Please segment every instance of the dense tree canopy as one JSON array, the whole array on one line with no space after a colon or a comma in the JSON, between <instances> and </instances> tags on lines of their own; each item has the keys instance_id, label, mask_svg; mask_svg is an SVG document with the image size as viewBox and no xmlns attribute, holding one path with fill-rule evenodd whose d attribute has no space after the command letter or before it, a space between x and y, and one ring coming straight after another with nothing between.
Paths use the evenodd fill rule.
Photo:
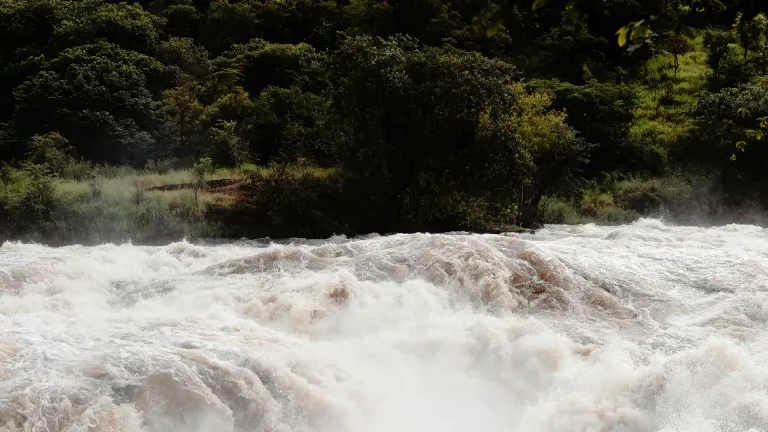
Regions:
<instances>
[{"instance_id":1,"label":"dense tree canopy","mask_svg":"<svg viewBox=\"0 0 768 432\"><path fill-rule=\"evenodd\" d=\"M767 181L760 134L748 132L760 117L768 115L768 20L763 3L746 0L284 0L27 0L0 0L0 160L9 163L29 158L58 166L69 157L93 163L143 165L152 160L172 158L190 163L205 156L218 165L263 164L300 161L338 169L364 196L363 207L385 227L412 229L531 222L543 196L576 194L581 184L611 175L659 174L678 166L696 164L756 182ZM731 161L734 151L752 156Z\"/></svg>"}]
</instances>

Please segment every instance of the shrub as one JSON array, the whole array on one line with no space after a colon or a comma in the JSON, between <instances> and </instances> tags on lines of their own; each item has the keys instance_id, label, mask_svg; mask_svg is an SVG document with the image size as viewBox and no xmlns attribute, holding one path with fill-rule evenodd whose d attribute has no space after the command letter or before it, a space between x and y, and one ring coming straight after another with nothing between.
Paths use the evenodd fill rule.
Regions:
<instances>
[{"instance_id":1,"label":"shrub","mask_svg":"<svg viewBox=\"0 0 768 432\"><path fill-rule=\"evenodd\" d=\"M578 214L572 203L562 198L552 197L544 197L540 203L539 212L542 224L574 224L578 223L582 220L582 216Z\"/></svg>"},{"instance_id":2,"label":"shrub","mask_svg":"<svg viewBox=\"0 0 768 432\"><path fill-rule=\"evenodd\" d=\"M731 185L737 193L743 182L761 182L768 181L768 146L746 133L746 129L753 129L757 118L768 115L768 77L760 77L734 88L726 88L717 93L706 94L701 97L695 109L696 128L692 139L685 147L681 148L679 157L705 164L723 171L722 182ZM734 162L730 158L736 151L735 144L742 140L747 142L745 153L740 153ZM745 109L750 115L742 115L740 109Z\"/></svg>"},{"instance_id":3,"label":"shrub","mask_svg":"<svg viewBox=\"0 0 768 432\"><path fill-rule=\"evenodd\" d=\"M78 181L86 181L95 177L96 175L97 168L87 161L77 160L72 160L67 164L65 165L59 175L60 178Z\"/></svg>"},{"instance_id":4,"label":"shrub","mask_svg":"<svg viewBox=\"0 0 768 432\"><path fill-rule=\"evenodd\" d=\"M629 135L631 125L634 120L633 111L637 106L636 93L628 86L593 82L580 86L553 80L533 80L527 85L531 90L552 93L552 108L566 113L566 123L579 132L581 138L591 145L587 163L584 167L584 175L588 178L594 178L602 173L620 170L628 172L648 172L654 169L646 158L643 146L637 146Z\"/></svg>"},{"instance_id":5,"label":"shrub","mask_svg":"<svg viewBox=\"0 0 768 432\"><path fill-rule=\"evenodd\" d=\"M195 208L199 208L199 194L206 184L205 177L213 171L212 159L208 158L201 158L193 167L193 174L194 178L193 185L195 205Z\"/></svg>"},{"instance_id":6,"label":"shrub","mask_svg":"<svg viewBox=\"0 0 768 432\"><path fill-rule=\"evenodd\" d=\"M35 233L39 235L49 234L53 229L55 212L59 209L59 201L56 197L53 184L47 166L28 163L24 165L24 170L6 169L3 180L0 184L0 233L6 236L19 233Z\"/></svg>"},{"instance_id":7,"label":"shrub","mask_svg":"<svg viewBox=\"0 0 768 432\"><path fill-rule=\"evenodd\" d=\"M344 222L361 223L360 219L355 220L355 200L343 193L341 178L335 175L318 175L299 166L282 163L273 163L268 170L252 171L240 191L243 197L232 209L225 209L214 207L209 210L214 221L231 228L236 228L237 236L260 237L291 237L322 238L337 234L351 234L355 232Z\"/></svg>"},{"instance_id":8,"label":"shrub","mask_svg":"<svg viewBox=\"0 0 768 432\"><path fill-rule=\"evenodd\" d=\"M208 130L208 139L210 151L212 158L218 165L232 167L239 166L249 160L249 152L247 146L236 132L237 123L233 121L221 121L213 127Z\"/></svg>"},{"instance_id":9,"label":"shrub","mask_svg":"<svg viewBox=\"0 0 768 432\"><path fill-rule=\"evenodd\" d=\"M55 132L52 132L41 135L34 135L30 140L28 145L27 160L30 163L45 166L53 175L62 175L68 166L75 162L71 155L72 149L69 145L67 139Z\"/></svg>"}]
</instances>

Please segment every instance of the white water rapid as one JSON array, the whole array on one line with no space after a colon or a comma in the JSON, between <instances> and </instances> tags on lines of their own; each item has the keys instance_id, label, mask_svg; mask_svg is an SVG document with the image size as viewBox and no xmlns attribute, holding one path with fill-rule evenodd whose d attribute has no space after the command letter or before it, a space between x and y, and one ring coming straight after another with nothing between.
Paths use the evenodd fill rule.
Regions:
<instances>
[{"instance_id":1,"label":"white water rapid","mask_svg":"<svg viewBox=\"0 0 768 432\"><path fill-rule=\"evenodd\" d=\"M665 432L768 431L768 229L734 225L717 228L672 227L653 219L619 227L550 227L532 235L401 235L278 244L240 243L204 246L181 242L162 247L114 246L49 248L40 245L5 243L0 250L0 430L34 432L558 432L586 431Z\"/></svg>"}]
</instances>

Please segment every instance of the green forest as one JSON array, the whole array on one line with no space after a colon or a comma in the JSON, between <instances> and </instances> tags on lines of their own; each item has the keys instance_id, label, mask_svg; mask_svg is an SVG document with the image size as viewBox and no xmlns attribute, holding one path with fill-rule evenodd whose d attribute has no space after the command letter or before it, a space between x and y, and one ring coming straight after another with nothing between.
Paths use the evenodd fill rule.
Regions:
<instances>
[{"instance_id":1,"label":"green forest","mask_svg":"<svg viewBox=\"0 0 768 432\"><path fill-rule=\"evenodd\" d=\"M153 242L186 237L309 237L427 231L499 232L554 223L625 223L646 215L684 223L763 223L768 202L768 148L762 135L768 135L768 19L759 0L538 0L497 2L479 0L0 0L0 238L57 243L121 241Z\"/></svg>"}]
</instances>

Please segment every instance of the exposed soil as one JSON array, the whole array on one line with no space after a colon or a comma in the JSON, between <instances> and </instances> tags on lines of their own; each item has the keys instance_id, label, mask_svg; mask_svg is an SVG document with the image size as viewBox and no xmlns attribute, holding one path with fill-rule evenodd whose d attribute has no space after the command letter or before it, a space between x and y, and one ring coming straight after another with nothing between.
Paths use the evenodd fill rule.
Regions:
<instances>
[{"instance_id":1,"label":"exposed soil","mask_svg":"<svg viewBox=\"0 0 768 432\"><path fill-rule=\"evenodd\" d=\"M205 182L205 191L213 193L228 193L228 191L236 192L237 188L242 182L242 181L235 179L219 179L215 180L210 180ZM145 190L150 191L169 191L189 189L193 189L194 187L193 183L190 182L186 183L165 185L148 188Z\"/></svg>"}]
</instances>

